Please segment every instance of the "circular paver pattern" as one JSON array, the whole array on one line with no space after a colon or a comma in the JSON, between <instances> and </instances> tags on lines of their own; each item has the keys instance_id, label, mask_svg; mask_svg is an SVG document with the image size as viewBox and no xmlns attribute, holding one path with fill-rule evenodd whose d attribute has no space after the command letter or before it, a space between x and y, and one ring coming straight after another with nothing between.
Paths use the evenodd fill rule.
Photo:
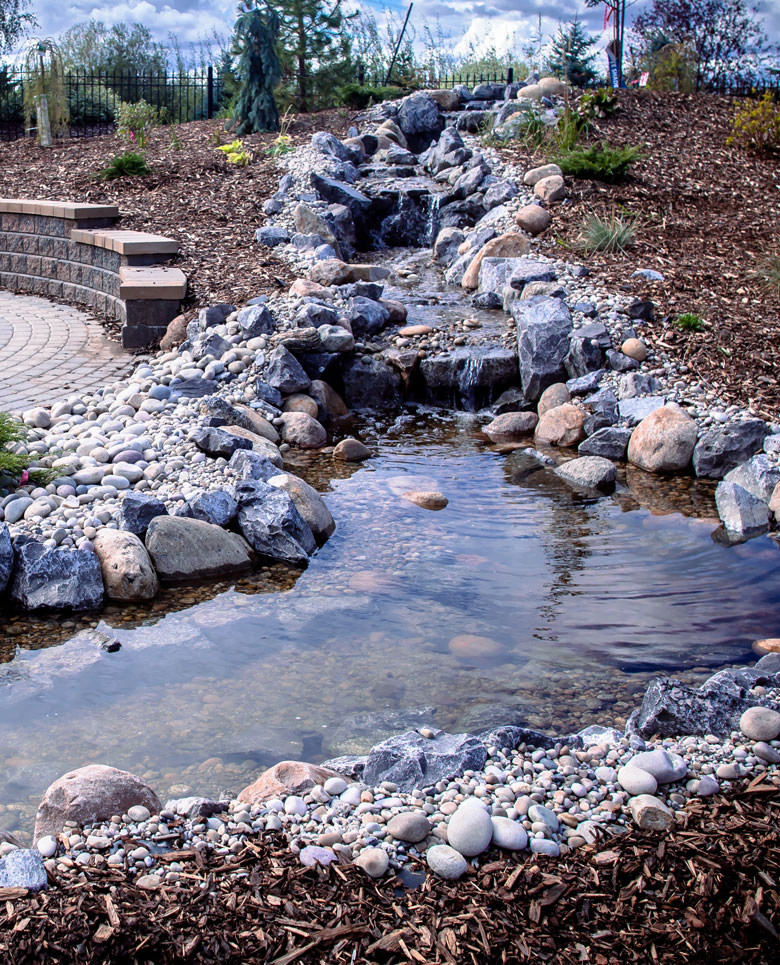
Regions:
<instances>
[{"instance_id":1,"label":"circular paver pattern","mask_svg":"<svg viewBox=\"0 0 780 965\"><path fill-rule=\"evenodd\" d=\"M48 405L74 394L88 393L104 385L112 383L130 371L137 359L107 337L98 321L79 309L51 302L43 298L0 291L0 409L17 413L38 405Z\"/></svg>"}]
</instances>

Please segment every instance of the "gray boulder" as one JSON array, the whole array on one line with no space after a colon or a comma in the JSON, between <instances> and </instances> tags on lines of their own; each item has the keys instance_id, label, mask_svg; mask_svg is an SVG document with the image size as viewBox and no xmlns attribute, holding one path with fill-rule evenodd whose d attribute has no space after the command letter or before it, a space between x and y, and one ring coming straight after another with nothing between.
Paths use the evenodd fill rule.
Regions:
<instances>
[{"instance_id":1,"label":"gray boulder","mask_svg":"<svg viewBox=\"0 0 780 965\"><path fill-rule=\"evenodd\" d=\"M717 427L702 434L697 443L693 455L693 464L696 475L704 478L719 479L762 449L764 437L768 434L768 426L761 420L754 419Z\"/></svg>"},{"instance_id":2,"label":"gray boulder","mask_svg":"<svg viewBox=\"0 0 780 965\"><path fill-rule=\"evenodd\" d=\"M433 245L433 260L437 263L447 268L455 261L458 256L458 248L463 241L465 237L464 233L457 227L452 226L440 229Z\"/></svg>"},{"instance_id":3,"label":"gray boulder","mask_svg":"<svg viewBox=\"0 0 780 965\"><path fill-rule=\"evenodd\" d=\"M406 139L410 148L415 151L419 151L428 147L431 141L438 138L444 128L445 123L438 104L427 94L419 92L402 99L398 111L397 122Z\"/></svg>"},{"instance_id":4,"label":"gray boulder","mask_svg":"<svg viewBox=\"0 0 780 965\"><path fill-rule=\"evenodd\" d=\"M455 286L460 285L467 270L477 253L477 249L471 249L460 255L456 255L445 272L445 279L448 284Z\"/></svg>"},{"instance_id":5,"label":"gray boulder","mask_svg":"<svg viewBox=\"0 0 780 965\"><path fill-rule=\"evenodd\" d=\"M337 138L333 134L323 131L318 131L311 137L311 145L313 149L322 154L334 157L342 161L348 161L352 160L352 154L346 146Z\"/></svg>"},{"instance_id":6,"label":"gray boulder","mask_svg":"<svg viewBox=\"0 0 780 965\"><path fill-rule=\"evenodd\" d=\"M723 480L717 486L715 496L719 516L727 532L740 537L756 536L768 530L769 509L767 504L736 483Z\"/></svg>"},{"instance_id":7,"label":"gray boulder","mask_svg":"<svg viewBox=\"0 0 780 965\"><path fill-rule=\"evenodd\" d=\"M517 189L510 181L500 181L489 187L484 196L484 204L487 209L491 210L513 199L517 194Z\"/></svg>"},{"instance_id":8,"label":"gray boulder","mask_svg":"<svg viewBox=\"0 0 780 965\"><path fill-rule=\"evenodd\" d=\"M633 426L638 424L653 412L665 405L666 400L664 396L647 396L641 397L624 399L618 403L618 412L619 418L627 421L629 425Z\"/></svg>"},{"instance_id":9,"label":"gray boulder","mask_svg":"<svg viewBox=\"0 0 780 965\"><path fill-rule=\"evenodd\" d=\"M18 849L8 853L5 857L0 858L0 888L24 888L31 892L36 893L48 887L48 877L42 854L36 849Z\"/></svg>"},{"instance_id":10,"label":"gray boulder","mask_svg":"<svg viewBox=\"0 0 780 965\"><path fill-rule=\"evenodd\" d=\"M317 546L311 530L301 515L287 492L261 481L248 481L236 484L235 495L239 505L238 525L242 533L254 550L262 556L294 563L306 562Z\"/></svg>"},{"instance_id":11,"label":"gray boulder","mask_svg":"<svg viewBox=\"0 0 780 965\"><path fill-rule=\"evenodd\" d=\"M199 335L193 342L191 351L193 359L197 361L201 359L206 355L211 355L217 359L234 347L223 337L214 331L207 330Z\"/></svg>"},{"instance_id":12,"label":"gray boulder","mask_svg":"<svg viewBox=\"0 0 780 965\"><path fill-rule=\"evenodd\" d=\"M14 572L10 585L10 595L13 602L27 610L46 608L60 610L84 610L97 609L103 605L104 589L99 561L90 549L71 550L47 549L39 542L31 540L23 543L17 542L15 548L16 560Z\"/></svg>"},{"instance_id":13,"label":"gray boulder","mask_svg":"<svg viewBox=\"0 0 780 965\"><path fill-rule=\"evenodd\" d=\"M275 389L284 394L290 394L298 392L304 392L311 385L311 380L297 359L283 346L279 346L270 354L268 367L266 371L266 381Z\"/></svg>"},{"instance_id":14,"label":"gray boulder","mask_svg":"<svg viewBox=\"0 0 780 965\"><path fill-rule=\"evenodd\" d=\"M196 446L208 455L214 458L221 457L229 460L237 450L253 448L250 440L217 427L199 427L193 431L191 437Z\"/></svg>"},{"instance_id":15,"label":"gray boulder","mask_svg":"<svg viewBox=\"0 0 780 965\"><path fill-rule=\"evenodd\" d=\"M4 591L8 583L13 569L14 561L14 552L7 526L5 523L0 523L0 592Z\"/></svg>"},{"instance_id":16,"label":"gray boulder","mask_svg":"<svg viewBox=\"0 0 780 965\"><path fill-rule=\"evenodd\" d=\"M594 371L601 371L604 359L603 351L595 340L579 337L575 334L571 337L568 351L564 359L564 366L570 379L580 378ZM526 286L525 294L529 286Z\"/></svg>"},{"instance_id":17,"label":"gray boulder","mask_svg":"<svg viewBox=\"0 0 780 965\"><path fill-rule=\"evenodd\" d=\"M241 330L242 339L249 339L264 335L271 335L275 329L272 315L264 304L246 306L238 312L237 320Z\"/></svg>"},{"instance_id":18,"label":"gray boulder","mask_svg":"<svg viewBox=\"0 0 780 965\"><path fill-rule=\"evenodd\" d=\"M296 311L295 318L296 323L299 328L313 327L318 328L322 325L337 325L339 320L339 312L331 306L321 302L314 301L304 304Z\"/></svg>"},{"instance_id":19,"label":"gray boulder","mask_svg":"<svg viewBox=\"0 0 780 965\"><path fill-rule=\"evenodd\" d=\"M449 196L453 200L462 200L475 193L486 177L490 173L490 169L485 163L481 163L468 170L458 177L454 184Z\"/></svg>"},{"instance_id":20,"label":"gray boulder","mask_svg":"<svg viewBox=\"0 0 780 965\"><path fill-rule=\"evenodd\" d=\"M168 511L165 505L160 499L145 493L131 491L125 494L120 505L119 518L119 524L120 528L143 538L150 523L155 517L168 515Z\"/></svg>"},{"instance_id":21,"label":"gray boulder","mask_svg":"<svg viewBox=\"0 0 780 965\"><path fill-rule=\"evenodd\" d=\"M596 431L593 435L581 442L578 448L578 454L585 456L599 456L612 460L625 460L629 441L631 436L631 428L605 427Z\"/></svg>"},{"instance_id":22,"label":"gray boulder","mask_svg":"<svg viewBox=\"0 0 780 965\"><path fill-rule=\"evenodd\" d=\"M466 734L453 735L436 731L433 738L422 737L417 731L409 731L386 740L373 747L367 757L361 780L370 786L374 786L384 781L392 781L403 792L434 785L440 781L448 781L468 770L480 770L487 758L486 746L476 737Z\"/></svg>"},{"instance_id":23,"label":"gray boulder","mask_svg":"<svg viewBox=\"0 0 780 965\"><path fill-rule=\"evenodd\" d=\"M555 470L556 474L575 488L579 489L608 491L614 488L617 473L614 465L609 459L596 455L585 455L564 463Z\"/></svg>"},{"instance_id":24,"label":"gray boulder","mask_svg":"<svg viewBox=\"0 0 780 965\"><path fill-rule=\"evenodd\" d=\"M557 277L554 268L551 264L529 258L520 258L509 280L510 287L521 292L527 283L537 281L543 281L548 282L555 281Z\"/></svg>"},{"instance_id":25,"label":"gray boulder","mask_svg":"<svg viewBox=\"0 0 780 965\"><path fill-rule=\"evenodd\" d=\"M267 247L275 247L288 242L290 237L290 232L285 228L275 225L266 225L256 230L255 234L255 238L258 243Z\"/></svg>"},{"instance_id":26,"label":"gray boulder","mask_svg":"<svg viewBox=\"0 0 780 965\"><path fill-rule=\"evenodd\" d=\"M216 525L198 519L181 517L161 516L151 521L144 542L160 579L172 582L210 578L241 573L251 568L252 560L250 549L246 542L237 534L229 532Z\"/></svg>"},{"instance_id":27,"label":"gray boulder","mask_svg":"<svg viewBox=\"0 0 780 965\"><path fill-rule=\"evenodd\" d=\"M566 387L572 397L590 395L596 391L605 374L605 369L598 369L577 377L566 380ZM565 365L567 360L563 360Z\"/></svg>"},{"instance_id":28,"label":"gray boulder","mask_svg":"<svg viewBox=\"0 0 780 965\"><path fill-rule=\"evenodd\" d=\"M735 483L763 502L768 503L776 487L780 481L780 470L775 464L770 462L766 455L762 453L754 456L741 465L729 472L725 477L725 481Z\"/></svg>"},{"instance_id":29,"label":"gray boulder","mask_svg":"<svg viewBox=\"0 0 780 965\"><path fill-rule=\"evenodd\" d=\"M189 498L179 509L175 515L183 517L197 519L223 527L227 527L236 516L238 508L237 503L226 490L216 490L209 492L201 492Z\"/></svg>"},{"instance_id":30,"label":"gray boulder","mask_svg":"<svg viewBox=\"0 0 780 965\"><path fill-rule=\"evenodd\" d=\"M369 215L372 207L371 199L356 189L346 184L313 172L311 178L313 187L322 198L330 203L343 205L348 208L353 218L356 223L363 223Z\"/></svg>"},{"instance_id":31,"label":"gray boulder","mask_svg":"<svg viewBox=\"0 0 780 965\"><path fill-rule=\"evenodd\" d=\"M240 450L235 452L228 463L228 467L235 472L240 480L259 480L264 482L273 476L277 475L282 463L281 459L277 463L267 456L249 450Z\"/></svg>"},{"instance_id":32,"label":"gray boulder","mask_svg":"<svg viewBox=\"0 0 780 965\"><path fill-rule=\"evenodd\" d=\"M521 385L527 401L537 401L546 387L564 380L564 368L563 363L569 348L569 339L573 328L571 315L566 304L559 299L539 297L523 301L515 301L512 305L512 312L517 328L517 346Z\"/></svg>"},{"instance_id":33,"label":"gray boulder","mask_svg":"<svg viewBox=\"0 0 780 965\"><path fill-rule=\"evenodd\" d=\"M199 310L197 325L200 331L213 327L224 324L226 318L236 310L234 306L226 303L222 303Z\"/></svg>"},{"instance_id":34,"label":"gray boulder","mask_svg":"<svg viewBox=\"0 0 780 965\"><path fill-rule=\"evenodd\" d=\"M393 408L400 402L401 396L400 388L401 384L400 376L381 360L373 357L364 356L357 358L345 358L342 370L344 393L344 400L349 408L361 410L373 409L377 410Z\"/></svg>"},{"instance_id":35,"label":"gray boulder","mask_svg":"<svg viewBox=\"0 0 780 965\"><path fill-rule=\"evenodd\" d=\"M390 313L388 309L379 302L358 296L350 299L348 318L354 335L358 337L376 334L389 322Z\"/></svg>"},{"instance_id":36,"label":"gray boulder","mask_svg":"<svg viewBox=\"0 0 780 965\"><path fill-rule=\"evenodd\" d=\"M653 395L657 393L660 388L660 384L657 379L645 375L639 372L634 371L622 374L618 381L618 389L617 394L620 400L632 399L642 396Z\"/></svg>"}]
</instances>

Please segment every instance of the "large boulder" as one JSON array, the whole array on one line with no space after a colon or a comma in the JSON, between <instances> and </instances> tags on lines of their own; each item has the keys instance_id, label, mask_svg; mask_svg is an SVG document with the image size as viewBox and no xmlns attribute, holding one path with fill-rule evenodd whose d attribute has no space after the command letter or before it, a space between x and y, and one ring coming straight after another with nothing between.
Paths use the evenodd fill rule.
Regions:
<instances>
[{"instance_id":1,"label":"large boulder","mask_svg":"<svg viewBox=\"0 0 780 965\"><path fill-rule=\"evenodd\" d=\"M343 182L312 172L311 177L312 185L321 198L331 203L343 205L348 208L356 224L364 224L370 213L372 205L371 199L353 187Z\"/></svg>"},{"instance_id":2,"label":"large boulder","mask_svg":"<svg viewBox=\"0 0 780 965\"><path fill-rule=\"evenodd\" d=\"M152 495L139 492L127 492L124 496L120 505L119 516L119 524L120 528L143 538L152 520L157 517L168 515L167 507L160 499Z\"/></svg>"},{"instance_id":3,"label":"large boulder","mask_svg":"<svg viewBox=\"0 0 780 965\"><path fill-rule=\"evenodd\" d=\"M199 449L213 458L221 457L229 460L235 452L242 449L252 449L252 440L218 427L198 427L191 433L191 439Z\"/></svg>"},{"instance_id":4,"label":"large boulder","mask_svg":"<svg viewBox=\"0 0 780 965\"><path fill-rule=\"evenodd\" d=\"M438 138L444 128L445 124L439 105L428 93L418 92L407 97L403 98L400 104L397 119L397 123L404 135L410 149L416 152L426 149L432 141Z\"/></svg>"},{"instance_id":5,"label":"large boulder","mask_svg":"<svg viewBox=\"0 0 780 965\"><path fill-rule=\"evenodd\" d=\"M148 554L140 538L134 534L126 531L103 528L98 532L93 541L94 552L99 562L106 593L109 599L120 601L136 601L153 599L157 594L159 586L156 574Z\"/></svg>"},{"instance_id":6,"label":"large boulder","mask_svg":"<svg viewBox=\"0 0 780 965\"><path fill-rule=\"evenodd\" d=\"M736 483L763 502L768 503L780 481L780 468L774 463L769 460L765 454L759 453L728 473L724 481Z\"/></svg>"},{"instance_id":7,"label":"large boulder","mask_svg":"<svg viewBox=\"0 0 780 965\"><path fill-rule=\"evenodd\" d=\"M577 489L609 491L614 488L617 473L616 468L609 459L595 455L586 455L574 459L558 467L555 472L568 483Z\"/></svg>"},{"instance_id":8,"label":"large boulder","mask_svg":"<svg viewBox=\"0 0 780 965\"><path fill-rule=\"evenodd\" d=\"M25 609L85 610L96 609L103 605L104 589L100 566L97 557L90 549L70 550L45 548L42 543L31 540L23 543L17 542L15 549L15 568L10 584L10 596L14 603Z\"/></svg>"},{"instance_id":9,"label":"large boulder","mask_svg":"<svg viewBox=\"0 0 780 965\"><path fill-rule=\"evenodd\" d=\"M739 537L749 537L759 535L768 530L769 508L767 503L736 483L724 480L718 483L715 495L718 514L728 534Z\"/></svg>"},{"instance_id":10,"label":"large boulder","mask_svg":"<svg viewBox=\"0 0 780 965\"><path fill-rule=\"evenodd\" d=\"M302 761L281 761L262 773L257 779L238 793L237 800L251 804L260 804L271 799L282 798L292 795L303 795L315 786L321 786L333 778L342 779L338 772Z\"/></svg>"},{"instance_id":11,"label":"large boulder","mask_svg":"<svg viewBox=\"0 0 780 965\"><path fill-rule=\"evenodd\" d=\"M81 826L108 819L115 814L122 815L135 805L145 806L154 814L159 812L161 805L156 793L143 781L131 773L110 766L91 764L67 773L55 781L46 791L37 810L34 834L35 841L45 835L58 835L69 820Z\"/></svg>"},{"instance_id":12,"label":"large boulder","mask_svg":"<svg viewBox=\"0 0 780 965\"><path fill-rule=\"evenodd\" d=\"M353 334L358 337L376 334L388 323L390 316L389 310L379 302L362 296L351 298L348 309L348 318Z\"/></svg>"},{"instance_id":13,"label":"large boulder","mask_svg":"<svg viewBox=\"0 0 780 965\"><path fill-rule=\"evenodd\" d=\"M628 447L628 460L635 465L650 472L682 472L688 467L697 441L697 424L676 404L668 404L657 409L644 419L633 432Z\"/></svg>"},{"instance_id":14,"label":"large boulder","mask_svg":"<svg viewBox=\"0 0 780 965\"><path fill-rule=\"evenodd\" d=\"M284 490L289 495L298 511L308 525L317 541L321 543L325 542L335 530L335 522L321 495L303 480L296 476L288 473L284 473L272 477L268 480L268 484Z\"/></svg>"},{"instance_id":15,"label":"large boulder","mask_svg":"<svg viewBox=\"0 0 780 965\"><path fill-rule=\"evenodd\" d=\"M563 447L575 447L585 438L583 410L574 405L567 403L546 411L539 420L535 432L535 439L537 443Z\"/></svg>"},{"instance_id":16,"label":"large boulder","mask_svg":"<svg viewBox=\"0 0 780 965\"><path fill-rule=\"evenodd\" d=\"M374 357L364 356L345 360L342 370L344 393L344 400L350 409L367 410L378 410L396 407L401 399L400 387L401 383L399 375L384 362Z\"/></svg>"},{"instance_id":17,"label":"large boulder","mask_svg":"<svg viewBox=\"0 0 780 965\"><path fill-rule=\"evenodd\" d=\"M243 535L255 551L262 556L294 563L306 562L316 548L316 543L311 529L299 512L290 496L283 490L260 481L239 483L236 487L236 497L239 503L238 524Z\"/></svg>"},{"instance_id":18,"label":"large boulder","mask_svg":"<svg viewBox=\"0 0 780 965\"><path fill-rule=\"evenodd\" d=\"M572 317L566 304L559 298L539 297L516 301L512 305L512 312L517 328L517 346L521 385L527 401L537 401L546 387L565 379L564 360L569 349L569 341L573 328Z\"/></svg>"},{"instance_id":19,"label":"large boulder","mask_svg":"<svg viewBox=\"0 0 780 965\"><path fill-rule=\"evenodd\" d=\"M439 231L433 244L433 260L437 263L442 265L446 268L450 266L454 260L458 257L458 249L465 237L464 233L457 227L452 226L443 228Z\"/></svg>"},{"instance_id":20,"label":"large boulder","mask_svg":"<svg viewBox=\"0 0 780 965\"><path fill-rule=\"evenodd\" d=\"M177 516L202 520L209 523L223 527L230 525L237 513L237 503L230 493L225 490L214 490L212 491L200 491L189 497L184 504L180 506L176 512Z\"/></svg>"},{"instance_id":21,"label":"large boulder","mask_svg":"<svg viewBox=\"0 0 780 965\"><path fill-rule=\"evenodd\" d=\"M297 359L283 346L279 346L269 355L269 362L265 377L267 382L275 389L282 393L287 394L306 391L312 382Z\"/></svg>"},{"instance_id":22,"label":"large boulder","mask_svg":"<svg viewBox=\"0 0 780 965\"><path fill-rule=\"evenodd\" d=\"M528 253L530 246L528 239L523 235L517 232L508 232L487 242L481 249L468 267L461 281L461 286L466 290L476 289L478 285L480 268L484 259L488 257L503 258L518 258Z\"/></svg>"},{"instance_id":23,"label":"large boulder","mask_svg":"<svg viewBox=\"0 0 780 965\"><path fill-rule=\"evenodd\" d=\"M242 338L248 340L263 335L269 335L273 333L275 328L273 318L268 308L263 304L247 306L239 311L236 318L239 325Z\"/></svg>"},{"instance_id":24,"label":"large boulder","mask_svg":"<svg viewBox=\"0 0 780 965\"><path fill-rule=\"evenodd\" d=\"M282 434L283 441L299 448L314 449L323 447L327 440L327 433L320 423L305 412L298 411L284 412L281 417L283 421Z\"/></svg>"},{"instance_id":25,"label":"large boulder","mask_svg":"<svg viewBox=\"0 0 780 965\"><path fill-rule=\"evenodd\" d=\"M252 562L251 552L245 541L237 534L225 531L221 527L196 519L166 516L155 518L151 523L146 534L145 544L160 579L172 582L202 579L241 573L251 568Z\"/></svg>"},{"instance_id":26,"label":"large boulder","mask_svg":"<svg viewBox=\"0 0 780 965\"><path fill-rule=\"evenodd\" d=\"M7 526L5 523L0 523L0 592L4 591L8 583L13 569L14 561L14 552Z\"/></svg>"},{"instance_id":27,"label":"large boulder","mask_svg":"<svg viewBox=\"0 0 780 965\"><path fill-rule=\"evenodd\" d=\"M227 467L234 471L239 480L257 480L266 481L272 476L277 474L284 464L280 454L278 461L271 459L267 456L253 451L239 450L231 457Z\"/></svg>"},{"instance_id":28,"label":"large boulder","mask_svg":"<svg viewBox=\"0 0 780 965\"><path fill-rule=\"evenodd\" d=\"M751 419L717 427L702 434L693 452L693 464L696 475L703 478L720 479L753 455L761 451L764 439L768 432L768 426L761 420Z\"/></svg>"}]
</instances>

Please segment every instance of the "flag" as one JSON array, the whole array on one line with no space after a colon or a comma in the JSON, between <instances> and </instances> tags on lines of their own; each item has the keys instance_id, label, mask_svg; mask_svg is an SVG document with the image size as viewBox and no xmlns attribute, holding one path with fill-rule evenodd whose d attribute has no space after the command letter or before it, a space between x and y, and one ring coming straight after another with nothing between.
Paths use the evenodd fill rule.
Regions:
<instances>
[{"instance_id":1,"label":"flag","mask_svg":"<svg viewBox=\"0 0 780 965\"><path fill-rule=\"evenodd\" d=\"M610 4L605 2L604 18L603 23L603 29L606 30L612 17L614 10Z\"/></svg>"}]
</instances>

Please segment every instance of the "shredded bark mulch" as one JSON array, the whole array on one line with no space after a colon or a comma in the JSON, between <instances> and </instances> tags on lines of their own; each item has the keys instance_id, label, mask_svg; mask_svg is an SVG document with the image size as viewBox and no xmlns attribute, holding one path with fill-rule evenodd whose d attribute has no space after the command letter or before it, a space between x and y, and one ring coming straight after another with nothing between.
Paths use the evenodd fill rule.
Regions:
<instances>
[{"instance_id":1,"label":"shredded bark mulch","mask_svg":"<svg viewBox=\"0 0 780 965\"><path fill-rule=\"evenodd\" d=\"M25 198L118 204L123 215L119 227L150 232L178 239L181 251L175 263L188 277L188 305L192 308L223 302L239 305L254 296L287 287L294 277L288 266L254 241L254 231L265 222L262 203L276 191L282 172L277 162L265 153L276 134L254 135L241 139L252 154L252 162L243 168L230 165L216 147L234 139L224 131L225 120L208 120L152 130L146 157L153 174L142 177L125 177L105 182L94 178L125 147L116 135L59 141L50 149L42 149L32 138L0 144L0 197ZM344 137L352 115L341 109L295 117L289 132L294 146L308 141L312 133L323 128ZM171 143L174 129L181 143L178 148Z\"/></svg>"},{"instance_id":2,"label":"shredded bark mulch","mask_svg":"<svg viewBox=\"0 0 780 965\"><path fill-rule=\"evenodd\" d=\"M64 879L57 888L22 899L10 889L0 890L0 952L6 964L71 962L160 964L176 962L265 963L280 965L327 963L491 963L547 961L556 963L669 962L725 962L776 963L780 957L780 852L778 845L779 788L760 776L733 796L694 802L687 808L687 821L668 835L633 830L557 860L522 854L488 863L455 884L430 878L414 890L400 890L397 882L373 881L353 866L306 869L279 840L260 839L236 857L246 877L235 877L220 857L179 851L169 857L185 864L184 885L151 892L137 889L116 872L87 870L88 880Z\"/></svg>"},{"instance_id":3,"label":"shredded bark mulch","mask_svg":"<svg viewBox=\"0 0 780 965\"><path fill-rule=\"evenodd\" d=\"M780 358L775 350L780 330L780 291L765 291L759 276L768 257L780 255L780 192L778 156L756 156L726 144L736 106L746 101L708 94L622 92L619 111L598 123L589 140L608 139L613 145L640 145L644 154L623 183L615 185L567 178L570 201L555 206L553 225L545 244L548 253L589 265L597 279L653 299L659 309L648 340L688 364L692 373L729 402L752 407L766 418L780 414ZM637 244L622 254L585 254L572 250L587 214L611 212L636 217ZM708 325L702 334L679 332L667 320L687 312L697 313ZM665 277L664 284L649 284L629 277L639 267L658 269ZM500 149L500 154L522 165L532 158L516 145Z\"/></svg>"}]
</instances>

